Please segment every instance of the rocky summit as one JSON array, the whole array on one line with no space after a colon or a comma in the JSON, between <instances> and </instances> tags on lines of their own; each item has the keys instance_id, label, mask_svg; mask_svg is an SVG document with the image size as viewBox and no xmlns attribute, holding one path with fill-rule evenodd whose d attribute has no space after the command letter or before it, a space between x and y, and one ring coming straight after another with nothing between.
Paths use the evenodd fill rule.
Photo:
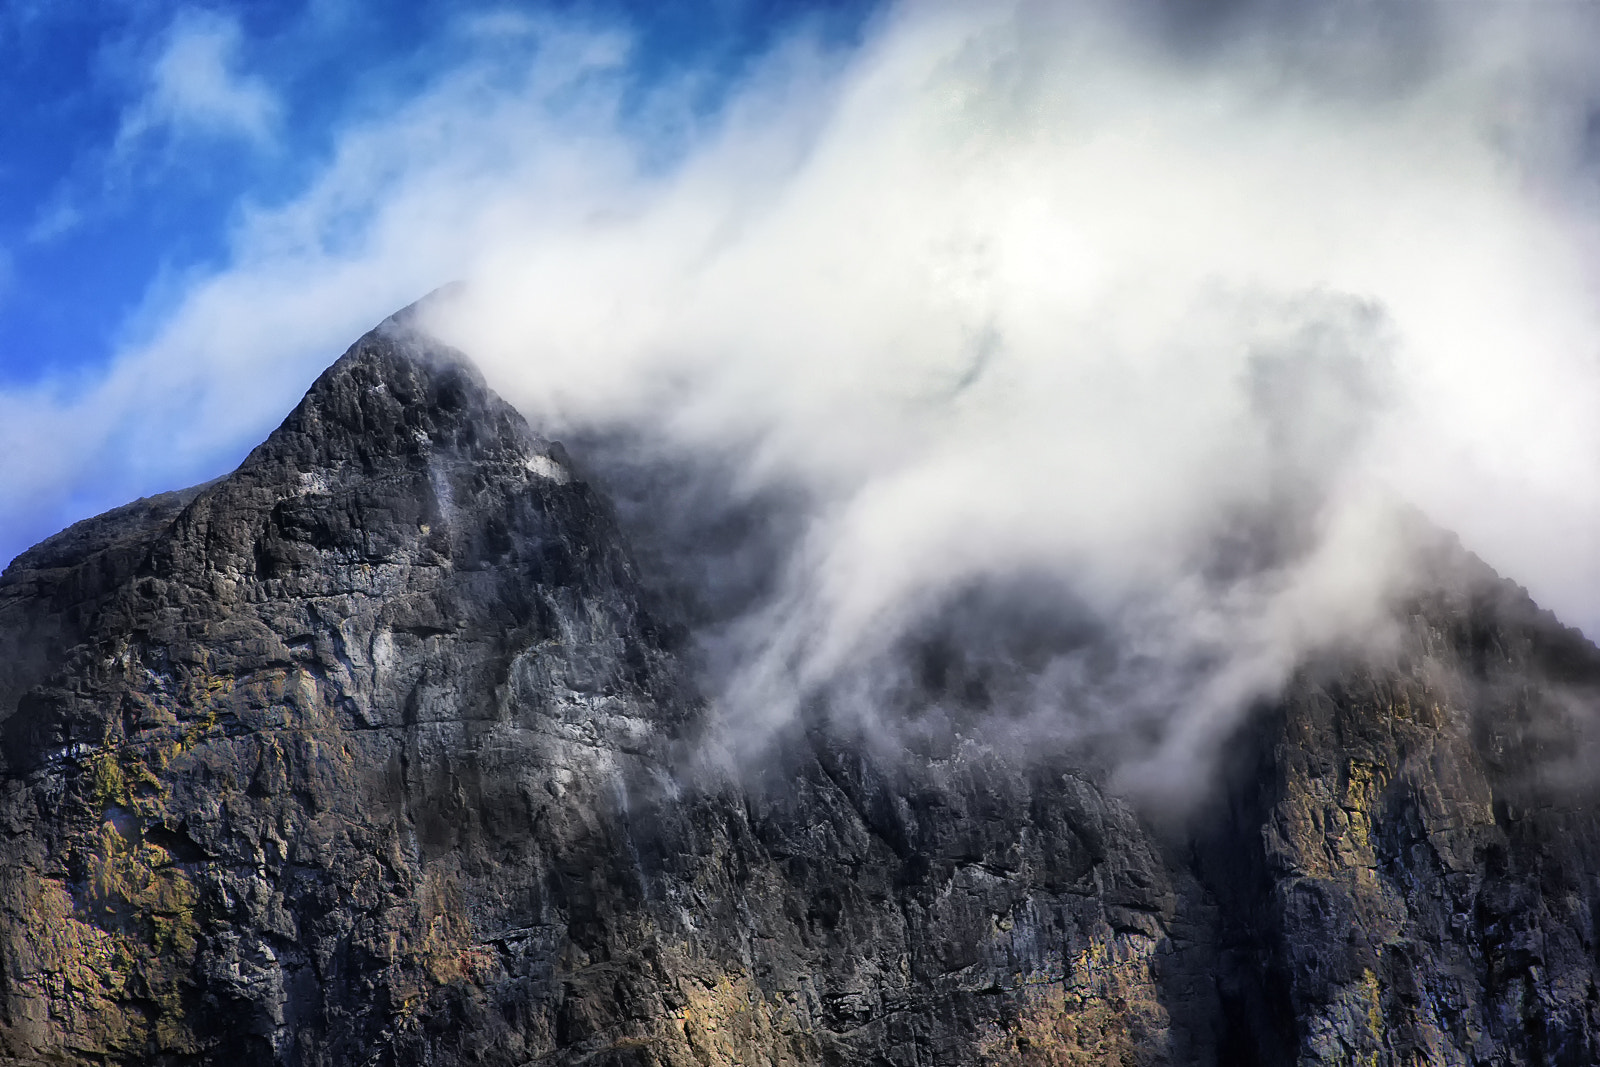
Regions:
<instances>
[{"instance_id":1,"label":"rocky summit","mask_svg":"<svg viewBox=\"0 0 1600 1067\"><path fill-rule=\"evenodd\" d=\"M83 521L16 559L0 579L0 1056L15 1064L437 1065L1144 1064L1593 1064L1600 1061L1600 839L1591 760L1600 653L1446 538L1430 544L1394 614L1399 636L1383 659L1307 664L1237 737L1217 791L1186 819L1154 822L1065 755L1013 759L968 743L912 754L819 722L784 733L748 774L685 773L708 717L674 631L603 493L559 446L540 438L458 355L421 336L402 315L367 335L329 369L277 431L226 478Z\"/></svg>"}]
</instances>

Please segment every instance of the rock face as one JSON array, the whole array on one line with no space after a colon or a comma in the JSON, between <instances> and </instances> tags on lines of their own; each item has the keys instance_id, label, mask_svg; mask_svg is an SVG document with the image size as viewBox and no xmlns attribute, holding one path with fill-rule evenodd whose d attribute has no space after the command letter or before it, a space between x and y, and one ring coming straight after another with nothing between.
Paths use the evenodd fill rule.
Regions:
<instances>
[{"instance_id":1,"label":"rock face","mask_svg":"<svg viewBox=\"0 0 1600 1067\"><path fill-rule=\"evenodd\" d=\"M783 738L761 772L734 781L683 772L704 715L602 495L454 355L418 337L400 316L359 341L232 476L85 521L16 559L0 580L0 1053L19 1063L146 1064L1162 1064L1587 1064L1600 1062L1600 829L1587 776L1600 653L1459 550L1436 549L1433 572L1399 613L1406 635L1390 663L1310 665L1241 738L1228 786L1186 826L1155 829L1084 770L1054 758L1006 761L967 742L912 759L820 725Z\"/></svg>"}]
</instances>

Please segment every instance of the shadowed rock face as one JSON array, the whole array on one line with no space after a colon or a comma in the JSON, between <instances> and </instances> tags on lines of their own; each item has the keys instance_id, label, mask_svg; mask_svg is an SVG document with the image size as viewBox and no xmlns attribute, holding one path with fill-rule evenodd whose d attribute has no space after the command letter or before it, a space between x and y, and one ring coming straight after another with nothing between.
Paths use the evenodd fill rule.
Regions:
<instances>
[{"instance_id":1,"label":"shadowed rock face","mask_svg":"<svg viewBox=\"0 0 1600 1067\"><path fill-rule=\"evenodd\" d=\"M1431 548L1427 578L1398 610L1407 635L1390 662L1310 665L1241 735L1225 789L1188 824L1158 832L1063 757L1008 761L967 740L924 754L886 753L838 728L799 726L738 781L685 772L703 717L664 627L653 620L608 504L456 355L416 336L399 316L357 343L232 476L85 521L18 558L0 579L0 1053L26 1063L437 1064L1530 1064L1599 1062L1600 835L1588 779L1600 653L1456 548Z\"/></svg>"}]
</instances>

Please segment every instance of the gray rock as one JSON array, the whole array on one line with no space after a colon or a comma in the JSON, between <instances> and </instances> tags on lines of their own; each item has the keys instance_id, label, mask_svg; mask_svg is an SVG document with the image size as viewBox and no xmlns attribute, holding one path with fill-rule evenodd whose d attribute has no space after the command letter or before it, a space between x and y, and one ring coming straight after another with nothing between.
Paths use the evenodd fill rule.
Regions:
<instances>
[{"instance_id":1,"label":"gray rock","mask_svg":"<svg viewBox=\"0 0 1600 1067\"><path fill-rule=\"evenodd\" d=\"M1015 760L961 739L905 758L825 721L798 724L757 771L737 780L683 771L705 719L668 624L654 616L609 504L558 446L542 439L456 354L418 336L402 314L359 341L233 475L83 522L16 559L0 582L0 1050L17 1062L107 1064L1188 1064L1596 1063L1600 839L1588 776L1593 740L1582 712L1600 684L1600 653L1453 545L1430 546L1428 576L1399 610L1410 635L1392 662L1307 664L1281 703L1250 723L1225 789L1187 825L1156 828L1064 755Z\"/></svg>"}]
</instances>

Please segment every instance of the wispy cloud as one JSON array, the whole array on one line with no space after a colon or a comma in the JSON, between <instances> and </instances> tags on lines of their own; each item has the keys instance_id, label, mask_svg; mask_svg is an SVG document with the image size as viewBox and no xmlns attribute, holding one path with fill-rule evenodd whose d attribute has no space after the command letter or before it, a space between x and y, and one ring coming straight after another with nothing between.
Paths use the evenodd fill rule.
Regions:
<instances>
[{"instance_id":1,"label":"wispy cloud","mask_svg":"<svg viewBox=\"0 0 1600 1067\"><path fill-rule=\"evenodd\" d=\"M467 275L475 286L436 326L484 363L494 383L554 432L630 429L689 459L714 456L740 494L781 486L806 504L782 549L779 581L721 631L712 688L729 718L759 732L818 699L870 718L908 674L902 651L985 585L1016 582L1080 609L1130 653L1119 668L1066 652L1034 668L1009 722L1085 737L1119 735L1130 772L1173 781L1308 649L1372 632L1394 573L1388 502L1414 501L1571 620L1600 623L1600 328L1591 255L1600 244L1582 144L1596 91L1597 22L1589 11L1557 6L1514 25L1480 6L1435 5L1401 36L1379 16L1330 29L1239 17L1227 44L1172 41L1123 9L1023 4L903 6L848 52L794 39L757 66L717 119L666 123L686 139L667 168L635 116L675 114L675 87L632 106L618 38L541 24L523 51L498 48L431 82L391 114L347 129L319 177L287 204L244 211L229 267L197 283L91 392L0 396L0 456L0 510L29 514L98 476L103 496L214 473L218 455L243 454L324 361L369 323L436 282ZM1325 39L1363 64L1310 62Z\"/></svg>"},{"instance_id":2,"label":"wispy cloud","mask_svg":"<svg viewBox=\"0 0 1600 1067\"><path fill-rule=\"evenodd\" d=\"M65 190L61 190L39 210L27 233L28 240L35 242L49 242L75 228L83 220L83 212L69 199Z\"/></svg>"},{"instance_id":3,"label":"wispy cloud","mask_svg":"<svg viewBox=\"0 0 1600 1067\"><path fill-rule=\"evenodd\" d=\"M246 452L279 420L330 357L383 316L469 269L477 251L515 220L514 202L522 195L556 204L615 186L632 152L616 132L618 36L549 28L518 55L496 54L487 67L473 58L437 76L386 116L347 126L326 166L298 197L272 209L241 204L228 268L195 277L140 315L144 324L123 346L102 378L47 381L0 395L0 515L6 518L0 558L7 558L71 520L126 499L213 476Z\"/></svg>"},{"instance_id":4,"label":"wispy cloud","mask_svg":"<svg viewBox=\"0 0 1600 1067\"><path fill-rule=\"evenodd\" d=\"M226 138L263 146L271 144L280 118L280 101L264 81L240 69L241 29L236 19L213 13L186 10L168 27L159 52L147 69L140 95L125 110L116 138L116 150L123 154L153 136Z\"/></svg>"}]
</instances>

